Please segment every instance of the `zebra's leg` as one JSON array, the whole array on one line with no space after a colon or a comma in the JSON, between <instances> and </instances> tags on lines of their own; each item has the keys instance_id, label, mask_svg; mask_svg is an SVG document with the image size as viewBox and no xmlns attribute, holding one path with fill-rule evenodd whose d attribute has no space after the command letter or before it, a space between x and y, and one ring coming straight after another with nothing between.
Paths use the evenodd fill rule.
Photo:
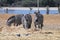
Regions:
<instances>
[{"instance_id":1,"label":"zebra's leg","mask_svg":"<svg viewBox=\"0 0 60 40\"><path fill-rule=\"evenodd\" d=\"M41 25L39 23L38 26L39 30L41 27Z\"/></svg>"},{"instance_id":2,"label":"zebra's leg","mask_svg":"<svg viewBox=\"0 0 60 40\"><path fill-rule=\"evenodd\" d=\"M37 22L34 22L34 23L35 28L39 27L37 26Z\"/></svg>"},{"instance_id":3,"label":"zebra's leg","mask_svg":"<svg viewBox=\"0 0 60 40\"><path fill-rule=\"evenodd\" d=\"M38 31L38 25L35 24L35 31Z\"/></svg>"},{"instance_id":4,"label":"zebra's leg","mask_svg":"<svg viewBox=\"0 0 60 40\"><path fill-rule=\"evenodd\" d=\"M18 26L18 24L14 22L14 26Z\"/></svg>"},{"instance_id":5,"label":"zebra's leg","mask_svg":"<svg viewBox=\"0 0 60 40\"><path fill-rule=\"evenodd\" d=\"M36 24L34 22L35 29L36 31Z\"/></svg>"},{"instance_id":6,"label":"zebra's leg","mask_svg":"<svg viewBox=\"0 0 60 40\"><path fill-rule=\"evenodd\" d=\"M38 30L40 30L41 29L41 25L39 23L38 25Z\"/></svg>"},{"instance_id":7,"label":"zebra's leg","mask_svg":"<svg viewBox=\"0 0 60 40\"><path fill-rule=\"evenodd\" d=\"M41 29L42 31L43 24L41 24Z\"/></svg>"},{"instance_id":8,"label":"zebra's leg","mask_svg":"<svg viewBox=\"0 0 60 40\"><path fill-rule=\"evenodd\" d=\"M24 23L23 25L23 27L26 31L28 29L25 25Z\"/></svg>"},{"instance_id":9,"label":"zebra's leg","mask_svg":"<svg viewBox=\"0 0 60 40\"><path fill-rule=\"evenodd\" d=\"M31 27L31 24L28 24L28 29L32 28Z\"/></svg>"},{"instance_id":10,"label":"zebra's leg","mask_svg":"<svg viewBox=\"0 0 60 40\"><path fill-rule=\"evenodd\" d=\"M16 23L14 21L14 26L16 26Z\"/></svg>"},{"instance_id":11,"label":"zebra's leg","mask_svg":"<svg viewBox=\"0 0 60 40\"><path fill-rule=\"evenodd\" d=\"M23 23L23 27L25 30L25 25Z\"/></svg>"},{"instance_id":12,"label":"zebra's leg","mask_svg":"<svg viewBox=\"0 0 60 40\"><path fill-rule=\"evenodd\" d=\"M18 24L15 25L18 26Z\"/></svg>"},{"instance_id":13,"label":"zebra's leg","mask_svg":"<svg viewBox=\"0 0 60 40\"><path fill-rule=\"evenodd\" d=\"M40 33L42 33L42 30L43 24L40 24Z\"/></svg>"}]
</instances>

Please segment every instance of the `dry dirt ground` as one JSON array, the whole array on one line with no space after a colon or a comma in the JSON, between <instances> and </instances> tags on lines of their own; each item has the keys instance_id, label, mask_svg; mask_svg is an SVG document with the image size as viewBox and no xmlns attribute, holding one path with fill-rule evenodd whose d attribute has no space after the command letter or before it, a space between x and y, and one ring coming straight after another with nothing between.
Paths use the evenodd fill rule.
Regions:
<instances>
[{"instance_id":1,"label":"dry dirt ground","mask_svg":"<svg viewBox=\"0 0 60 40\"><path fill-rule=\"evenodd\" d=\"M10 27L9 28L6 24L7 19L11 16L15 14L0 14L0 40L60 40L60 15L59 14L55 15L57 14L53 15L44 15L44 26L42 32L38 31L34 31L34 23L32 21L31 29L28 30L28 31L24 29L22 25L17 26L13 26L13 25ZM34 15L32 13L32 17L34 20ZM20 34L20 37L17 36L17 34ZM27 34L29 35L26 35Z\"/></svg>"}]
</instances>

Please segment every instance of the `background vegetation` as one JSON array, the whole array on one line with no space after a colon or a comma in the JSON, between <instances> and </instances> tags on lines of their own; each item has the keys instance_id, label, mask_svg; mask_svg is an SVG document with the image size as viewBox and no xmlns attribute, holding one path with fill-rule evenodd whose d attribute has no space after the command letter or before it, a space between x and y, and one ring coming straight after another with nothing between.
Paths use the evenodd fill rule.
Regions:
<instances>
[{"instance_id":1,"label":"background vegetation","mask_svg":"<svg viewBox=\"0 0 60 40\"><path fill-rule=\"evenodd\" d=\"M10 7L37 7L37 0L0 0L0 7L7 7L5 6ZM60 0L39 0L39 6L42 7L46 7L48 5L50 7L58 7L60 4Z\"/></svg>"}]
</instances>

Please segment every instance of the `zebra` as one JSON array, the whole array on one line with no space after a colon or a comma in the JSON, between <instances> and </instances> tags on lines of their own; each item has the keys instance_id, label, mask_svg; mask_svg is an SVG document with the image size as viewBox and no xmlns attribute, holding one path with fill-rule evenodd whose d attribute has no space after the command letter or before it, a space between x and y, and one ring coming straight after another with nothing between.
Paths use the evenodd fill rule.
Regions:
<instances>
[{"instance_id":1,"label":"zebra","mask_svg":"<svg viewBox=\"0 0 60 40\"><path fill-rule=\"evenodd\" d=\"M32 18L30 14L27 14L23 16L22 19L22 23L24 28L26 29L30 29L31 28Z\"/></svg>"},{"instance_id":2,"label":"zebra","mask_svg":"<svg viewBox=\"0 0 60 40\"><path fill-rule=\"evenodd\" d=\"M41 15L39 11L35 11L34 14L35 14L34 21L35 30L41 29L42 31L43 23L43 18L44 18L42 14Z\"/></svg>"}]
</instances>

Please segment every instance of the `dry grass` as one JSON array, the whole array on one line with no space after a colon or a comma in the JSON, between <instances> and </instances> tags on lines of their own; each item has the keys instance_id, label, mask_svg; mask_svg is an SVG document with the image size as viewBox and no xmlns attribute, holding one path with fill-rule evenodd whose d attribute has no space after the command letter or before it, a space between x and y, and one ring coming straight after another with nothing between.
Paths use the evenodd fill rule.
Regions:
<instances>
[{"instance_id":1,"label":"dry grass","mask_svg":"<svg viewBox=\"0 0 60 40\"><path fill-rule=\"evenodd\" d=\"M0 40L60 40L60 15L44 15L44 26L41 34L40 31L34 31L34 25L32 21L32 25L31 29L28 30L28 31L23 28L22 25L17 26L19 27L14 26L8 27L6 24L6 20L11 16L15 14L0 14ZM17 34L21 34L21 36L19 37L15 35ZM28 33L31 34L27 36L24 34ZM34 15L32 15L33 20L34 19Z\"/></svg>"}]
</instances>

